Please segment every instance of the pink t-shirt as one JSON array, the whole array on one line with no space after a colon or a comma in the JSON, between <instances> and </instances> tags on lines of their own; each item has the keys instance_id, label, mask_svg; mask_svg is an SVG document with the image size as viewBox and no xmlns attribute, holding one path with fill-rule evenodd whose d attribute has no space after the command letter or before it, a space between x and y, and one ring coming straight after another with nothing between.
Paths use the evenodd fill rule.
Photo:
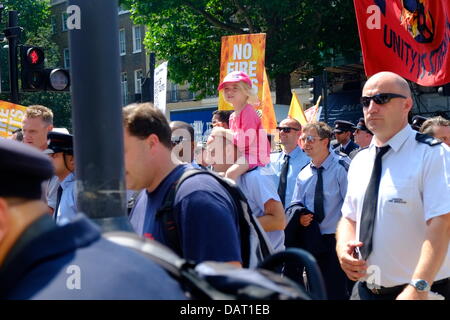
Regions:
<instances>
[{"instance_id":1,"label":"pink t-shirt","mask_svg":"<svg viewBox=\"0 0 450 320\"><path fill-rule=\"evenodd\" d=\"M255 110L251 105L247 104L238 115L235 111L230 115L229 122L229 127L234 133L234 142L238 148L245 156L250 168L254 168L256 166L264 166L270 162L270 145L268 140L267 133L262 127L260 118L258 116Z\"/></svg>"}]
</instances>

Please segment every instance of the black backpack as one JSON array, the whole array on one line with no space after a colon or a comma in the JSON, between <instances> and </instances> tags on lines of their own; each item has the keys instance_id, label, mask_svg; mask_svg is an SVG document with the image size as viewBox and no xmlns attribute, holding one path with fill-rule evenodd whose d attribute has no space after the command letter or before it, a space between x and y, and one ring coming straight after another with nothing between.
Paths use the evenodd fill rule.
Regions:
<instances>
[{"instance_id":1,"label":"black backpack","mask_svg":"<svg viewBox=\"0 0 450 320\"><path fill-rule=\"evenodd\" d=\"M265 232L257 220L252 213L246 198L237 186L227 180L208 170L194 169L189 169L184 172L178 180L174 182L164 198L162 207L156 212L156 218L164 225L163 229L170 248L179 256L183 256L180 242L180 238L177 225L176 212L174 205L175 196L182 183L188 179L199 174L206 174L215 178L226 190L234 201L238 212L238 216L241 247L241 255L244 268L254 268L266 258L272 254L273 250Z\"/></svg>"},{"instance_id":2,"label":"black backpack","mask_svg":"<svg viewBox=\"0 0 450 320\"><path fill-rule=\"evenodd\" d=\"M195 300L297 300L326 299L325 288L319 268L312 255L305 251L297 248L290 248L285 251L276 253L265 260L257 268L251 269L240 268L228 263L206 262L194 264L180 257L169 248L156 241L141 237L134 233L118 231L104 233L103 237L115 243L134 250L142 254L160 266L178 282L183 289L187 298ZM308 277L308 290L302 285L274 271L285 262L298 263L305 266Z\"/></svg>"}]
</instances>

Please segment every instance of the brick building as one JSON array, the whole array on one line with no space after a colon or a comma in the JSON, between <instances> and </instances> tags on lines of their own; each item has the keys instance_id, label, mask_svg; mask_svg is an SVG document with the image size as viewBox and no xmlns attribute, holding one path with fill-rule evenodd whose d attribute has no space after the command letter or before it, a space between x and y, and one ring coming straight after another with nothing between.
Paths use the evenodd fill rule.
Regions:
<instances>
[{"instance_id":1,"label":"brick building","mask_svg":"<svg viewBox=\"0 0 450 320\"><path fill-rule=\"evenodd\" d=\"M121 63L121 73L120 77L122 96L122 106L135 101L140 101L141 87L141 78L147 75L149 68L149 57L146 53L143 44L145 33L145 27L140 25L133 25L130 12L125 10L118 8L119 40L119 51ZM53 39L58 46L60 51L60 65L70 70L70 57L67 27L65 22L67 18L66 9L67 5L65 0L51 0L51 22L53 34Z\"/></svg>"}]
</instances>

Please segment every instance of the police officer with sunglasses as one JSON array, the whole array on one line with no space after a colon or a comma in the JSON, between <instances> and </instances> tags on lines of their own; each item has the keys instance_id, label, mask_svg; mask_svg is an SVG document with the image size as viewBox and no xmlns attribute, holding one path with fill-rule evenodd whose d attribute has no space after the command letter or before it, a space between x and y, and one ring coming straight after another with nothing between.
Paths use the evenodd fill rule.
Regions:
<instances>
[{"instance_id":1,"label":"police officer with sunglasses","mask_svg":"<svg viewBox=\"0 0 450 320\"><path fill-rule=\"evenodd\" d=\"M406 80L391 72L381 72L372 76L365 84L361 100L366 126L374 135L369 147L359 152L352 161L348 174L348 189L342 210L342 217L337 232L337 253L343 270L351 280L358 281L353 290L352 299L373 300L414 299L450 298L450 253L449 249L450 211L450 149L431 137L414 131L408 123L408 114L413 105L410 88Z\"/></svg>"},{"instance_id":2,"label":"police officer with sunglasses","mask_svg":"<svg viewBox=\"0 0 450 320\"><path fill-rule=\"evenodd\" d=\"M273 180L277 188L283 206L286 207L290 204L292 197L296 179L300 171L310 160L310 159L298 145L298 140L301 134L301 124L295 119L287 118L282 120L277 128L279 134L280 142L283 148L282 152L270 154L271 162L266 166L271 168L275 174L273 176Z\"/></svg>"}]
</instances>

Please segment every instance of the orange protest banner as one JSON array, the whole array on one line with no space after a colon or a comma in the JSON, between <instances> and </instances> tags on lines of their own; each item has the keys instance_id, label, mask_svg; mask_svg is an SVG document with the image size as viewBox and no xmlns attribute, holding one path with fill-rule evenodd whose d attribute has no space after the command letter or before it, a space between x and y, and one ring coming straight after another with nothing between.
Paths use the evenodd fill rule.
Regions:
<instances>
[{"instance_id":1,"label":"orange protest banner","mask_svg":"<svg viewBox=\"0 0 450 320\"><path fill-rule=\"evenodd\" d=\"M22 120L25 114L27 108L23 106L4 101L0 100L0 137L7 138L11 133L13 131L18 128L22 128Z\"/></svg>"},{"instance_id":2,"label":"orange protest banner","mask_svg":"<svg viewBox=\"0 0 450 320\"><path fill-rule=\"evenodd\" d=\"M234 71L242 71L248 74L252 81L253 85L258 88L258 98L262 102L263 78L265 62L265 56L266 34L262 33L260 34L248 34L222 37L221 52L220 77L221 82L227 74ZM220 92L218 110L231 110L234 108L224 100L222 92Z\"/></svg>"},{"instance_id":3,"label":"orange protest banner","mask_svg":"<svg viewBox=\"0 0 450 320\"><path fill-rule=\"evenodd\" d=\"M274 133L277 125L276 116L273 105L269 83L268 77L265 68L264 70L263 87L262 94L261 107L262 115L261 122L264 129L269 133Z\"/></svg>"}]
</instances>

